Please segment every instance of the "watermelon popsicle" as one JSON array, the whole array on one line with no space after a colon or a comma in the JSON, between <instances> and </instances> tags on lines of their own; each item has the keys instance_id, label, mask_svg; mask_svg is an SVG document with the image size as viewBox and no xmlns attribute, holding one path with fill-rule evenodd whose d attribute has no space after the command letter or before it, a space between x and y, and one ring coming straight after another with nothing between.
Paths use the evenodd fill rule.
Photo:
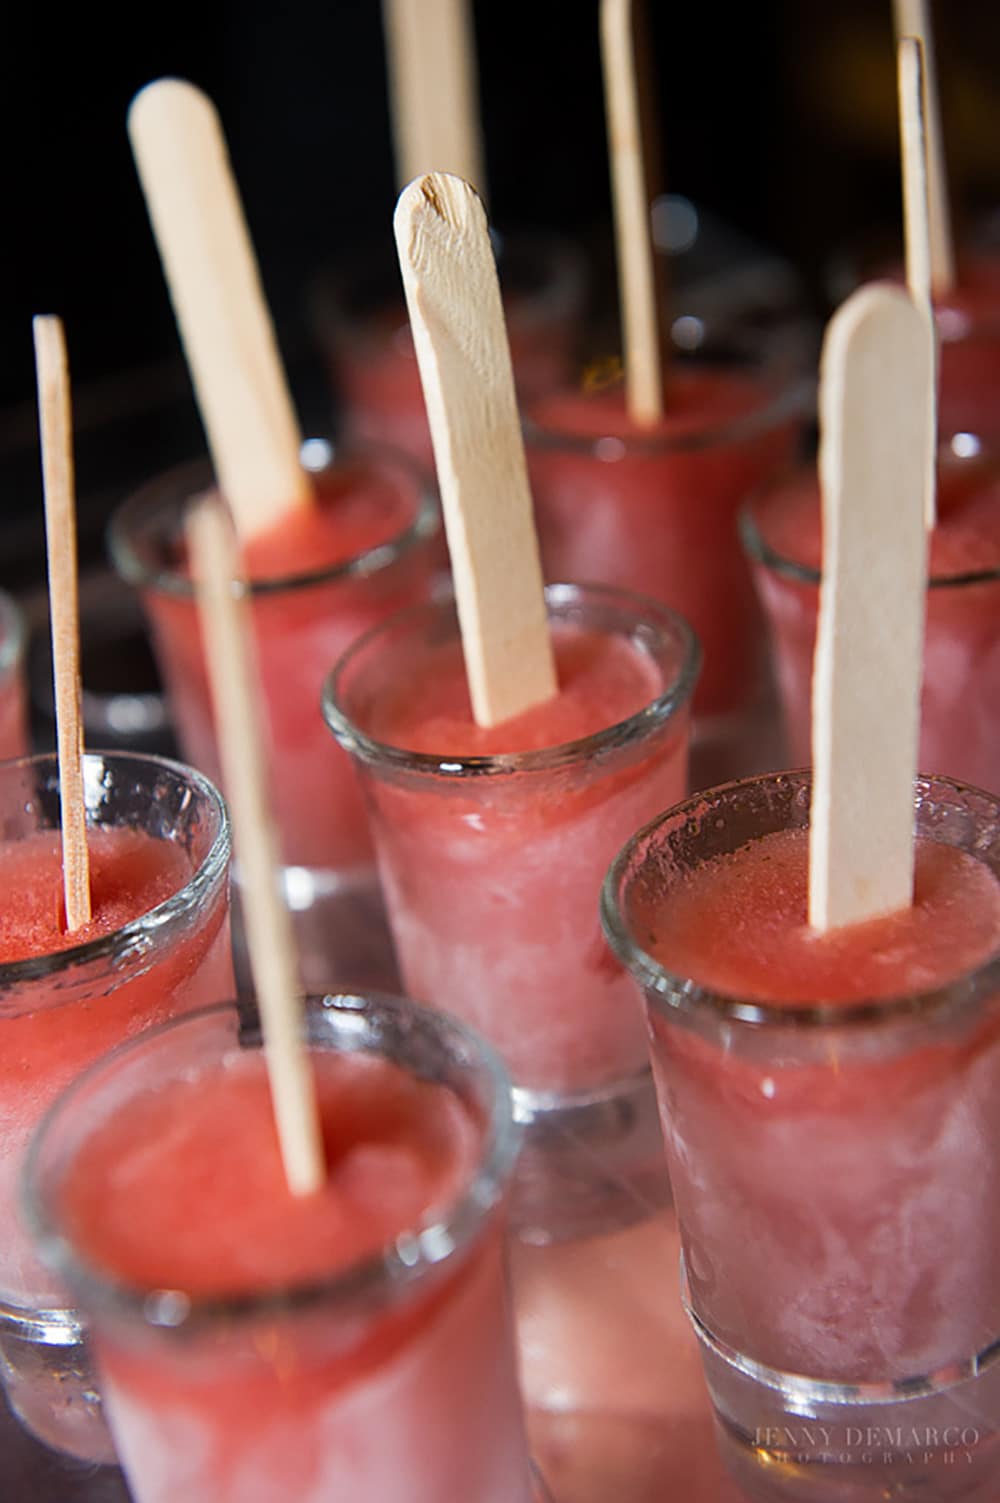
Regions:
<instances>
[{"instance_id":1,"label":"watermelon popsicle","mask_svg":"<svg viewBox=\"0 0 1000 1503\"><path fill-rule=\"evenodd\" d=\"M652 134L647 109L650 79L642 77L649 57L637 8L625 3L603 3L599 12L620 303L623 382L620 389L561 391L526 407L526 426L543 564L547 577L608 583L649 595L682 612L699 633L706 658L695 698L696 736L730 743L737 762L752 756L740 716L755 702L761 678L760 623L734 526L743 483L789 461L798 429L793 387L765 369L760 376L761 357L743 366L736 352L726 361L677 362L677 370L665 367L662 315L651 236Z\"/></svg>"},{"instance_id":2,"label":"watermelon popsicle","mask_svg":"<svg viewBox=\"0 0 1000 1503\"><path fill-rule=\"evenodd\" d=\"M272 791L282 851L286 895L294 911L301 960L316 987L329 984L332 966L349 981L386 979L391 960L378 906L372 850L361 794L348 759L330 741L319 710L320 688L332 662L359 636L379 621L428 595L434 564L431 542L437 527L436 501L408 460L376 452L341 455L317 439L303 447L315 480L317 498L244 546L268 732ZM218 760L204 658L181 536L186 503L212 485L207 464L173 471L126 502L111 524L110 546L117 568L141 593L184 752L194 764L217 776Z\"/></svg>"},{"instance_id":3,"label":"watermelon popsicle","mask_svg":"<svg viewBox=\"0 0 1000 1503\"><path fill-rule=\"evenodd\" d=\"M456 1013L490 1037L505 1059L517 1086L538 1092L582 1094L641 1069L644 1047L638 1017L622 1016L621 982L602 960L592 904L620 832L641 823L685 787L688 701L698 661L693 637L678 616L621 592L557 585L547 591L560 685L556 698L494 728L476 727L469 705L454 610L446 606L425 606L389 622L356 645L333 670L323 700L330 727L356 759L366 789L387 903L407 990Z\"/></svg>"},{"instance_id":4,"label":"watermelon popsicle","mask_svg":"<svg viewBox=\"0 0 1000 1503\"><path fill-rule=\"evenodd\" d=\"M930 576L927 597L922 698L920 766L984 787L1000 790L1000 720L995 705L1000 687L1000 472L987 449L967 434L962 441L943 446L939 454L937 522L930 541ZM741 520L742 534L768 624L791 764L803 765L810 759L810 687L819 600L821 549L819 490L815 469L791 471L750 498Z\"/></svg>"},{"instance_id":5,"label":"watermelon popsicle","mask_svg":"<svg viewBox=\"0 0 1000 1503\"><path fill-rule=\"evenodd\" d=\"M936 778L917 783L917 886L912 910L820 936L806 926L805 904L809 774L758 778L698 796L663 816L629 843L608 877L602 907L607 938L644 989L670 1169L685 1256L687 1290L727 1453L753 1497L798 1497L829 1475L829 1499L874 1498L918 1484L937 1499L988 1498L995 1487L1000 1409L1000 1369L986 1358L1000 1328L997 1263L1000 1174L994 1149L1000 1127L1000 804L977 791ZM948 1463L963 1433L972 1459ZM789 1420L789 1409L814 1421L809 1436ZM930 1436L918 1455L900 1436ZM824 1450L849 1465L823 1470Z\"/></svg>"},{"instance_id":6,"label":"watermelon popsicle","mask_svg":"<svg viewBox=\"0 0 1000 1503\"><path fill-rule=\"evenodd\" d=\"M32 1430L52 1444L92 1459L106 1454L108 1444L77 1316L67 1305L65 1293L33 1255L17 1212L16 1184L30 1134L51 1101L80 1071L109 1048L152 1024L224 996L232 989L228 892L229 830L221 798L205 779L178 764L150 757L91 754L84 760L94 915L88 926L70 935L63 930L57 767L51 755L0 765L0 797L4 829L2 853L10 893L4 912L0 972L3 1089L0 1093L0 1341L7 1398Z\"/></svg>"},{"instance_id":7,"label":"watermelon popsicle","mask_svg":"<svg viewBox=\"0 0 1000 1503\"><path fill-rule=\"evenodd\" d=\"M330 1172L319 1192L297 1200L284 1183L258 1037L239 1025L235 1008L215 1008L153 1033L99 1063L52 1111L36 1143L28 1180L29 1207L42 1247L90 1313L112 1427L137 1503L189 1497L192 1503L240 1503L253 1493L300 1503L320 1496L369 1503L430 1503L462 1498L484 1503L528 1503L532 1497L502 1260L502 1206L518 1142L503 1070L490 1051L457 1024L405 1002L329 996L308 1007L308 1031Z\"/></svg>"},{"instance_id":8,"label":"watermelon popsicle","mask_svg":"<svg viewBox=\"0 0 1000 1503\"><path fill-rule=\"evenodd\" d=\"M769 372L761 363L734 358L719 362L676 359L667 389L663 416L654 424L638 424L628 415L623 387L556 392L527 407L525 432L543 562L548 578L602 582L643 593L680 611L697 630L706 657L694 704L696 718L707 723L747 707L759 690L763 667L762 632L749 572L739 549L736 515L748 492L792 461L801 426L795 382L788 372Z\"/></svg>"}]
</instances>

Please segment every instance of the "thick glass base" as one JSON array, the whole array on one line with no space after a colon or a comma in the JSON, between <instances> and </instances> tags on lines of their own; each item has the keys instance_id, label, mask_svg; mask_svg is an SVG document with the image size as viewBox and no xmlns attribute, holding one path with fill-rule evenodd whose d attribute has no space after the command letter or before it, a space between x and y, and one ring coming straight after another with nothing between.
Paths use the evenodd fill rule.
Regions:
<instances>
[{"instance_id":1,"label":"thick glass base","mask_svg":"<svg viewBox=\"0 0 1000 1503\"><path fill-rule=\"evenodd\" d=\"M30 1432L48 1446L91 1463L115 1461L115 1450L106 1424L83 1329L72 1310L29 1312L0 1304L0 1377L10 1406Z\"/></svg>"},{"instance_id":2,"label":"thick glass base","mask_svg":"<svg viewBox=\"0 0 1000 1503\"><path fill-rule=\"evenodd\" d=\"M996 1503L1000 1473L1000 1354L996 1345L965 1365L936 1375L893 1383L857 1385L829 1384L761 1367L719 1343L689 1309L716 1415L719 1444L724 1461L748 1497L759 1503L871 1503L887 1499L932 1503Z\"/></svg>"}]
</instances>

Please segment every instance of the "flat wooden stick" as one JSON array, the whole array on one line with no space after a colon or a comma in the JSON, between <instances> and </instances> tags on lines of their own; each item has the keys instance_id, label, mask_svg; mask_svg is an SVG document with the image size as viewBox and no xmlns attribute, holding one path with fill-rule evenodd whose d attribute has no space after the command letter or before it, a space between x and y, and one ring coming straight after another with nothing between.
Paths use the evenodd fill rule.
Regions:
<instances>
[{"instance_id":1,"label":"flat wooden stick","mask_svg":"<svg viewBox=\"0 0 1000 1503\"><path fill-rule=\"evenodd\" d=\"M217 498L211 496L194 505L188 519L187 536L209 671L224 782L233 822L234 847L241 869L247 943L262 1020L271 1093L287 1182L291 1193L304 1196L318 1189L326 1176L313 1078L303 1037L301 995L290 916L276 886L277 846L269 804L251 648L251 629L247 588L233 589L239 577L238 551L230 520Z\"/></svg>"},{"instance_id":2,"label":"flat wooden stick","mask_svg":"<svg viewBox=\"0 0 1000 1503\"><path fill-rule=\"evenodd\" d=\"M945 159L935 52L928 0L893 0L897 43L905 37L914 37L920 41L923 51L923 112L926 123L928 190L930 234L931 285L936 298L946 294L954 287L956 276L946 163Z\"/></svg>"},{"instance_id":3,"label":"flat wooden stick","mask_svg":"<svg viewBox=\"0 0 1000 1503\"><path fill-rule=\"evenodd\" d=\"M827 329L822 356L820 395L820 471L823 502L823 572L813 687L813 778L809 880L809 922L821 932L905 908L912 901L914 822L913 782L916 775L926 576L925 488L928 434L933 435L933 338L929 320L904 291L882 285L861 288L836 312Z\"/></svg>"},{"instance_id":4,"label":"flat wooden stick","mask_svg":"<svg viewBox=\"0 0 1000 1503\"><path fill-rule=\"evenodd\" d=\"M937 354L931 278L931 245L928 194L927 143L924 114L923 53L921 42L914 37L903 37L898 45L898 87L903 170L903 188L907 284L912 299L929 321L935 350L934 423L925 460L929 470L924 490L927 509L925 524L931 530L936 523L936 452Z\"/></svg>"},{"instance_id":5,"label":"flat wooden stick","mask_svg":"<svg viewBox=\"0 0 1000 1503\"><path fill-rule=\"evenodd\" d=\"M33 326L42 455L49 597L59 772L63 880L67 930L71 932L90 922L92 915L84 781L74 469L69 375L63 324L57 316L35 316Z\"/></svg>"},{"instance_id":6,"label":"flat wooden stick","mask_svg":"<svg viewBox=\"0 0 1000 1503\"><path fill-rule=\"evenodd\" d=\"M299 461L300 436L219 119L210 99L192 85L174 78L147 85L134 99L127 120L132 146L218 478L244 540L271 526L290 506L310 501L312 487Z\"/></svg>"},{"instance_id":7,"label":"flat wooden stick","mask_svg":"<svg viewBox=\"0 0 1000 1503\"><path fill-rule=\"evenodd\" d=\"M930 308L932 295L930 230L922 58L920 42L911 37L903 37L898 44L898 100L902 156L906 282L911 295L918 306Z\"/></svg>"},{"instance_id":8,"label":"flat wooden stick","mask_svg":"<svg viewBox=\"0 0 1000 1503\"><path fill-rule=\"evenodd\" d=\"M484 199L487 195L479 107L474 31L469 0L382 0L398 187L427 172L440 171L456 174L474 185Z\"/></svg>"},{"instance_id":9,"label":"flat wooden stick","mask_svg":"<svg viewBox=\"0 0 1000 1503\"><path fill-rule=\"evenodd\" d=\"M472 708L477 724L493 726L554 695L557 685L525 459L496 270L483 204L466 181L434 172L411 184L400 196L393 224L430 426L451 562Z\"/></svg>"},{"instance_id":10,"label":"flat wooden stick","mask_svg":"<svg viewBox=\"0 0 1000 1503\"><path fill-rule=\"evenodd\" d=\"M663 415L663 372L655 262L652 242L650 202L643 152L642 125L636 63L633 0L601 0L601 35L607 122L615 221L616 252L621 305L627 410L633 422L647 427L656 424Z\"/></svg>"}]
</instances>

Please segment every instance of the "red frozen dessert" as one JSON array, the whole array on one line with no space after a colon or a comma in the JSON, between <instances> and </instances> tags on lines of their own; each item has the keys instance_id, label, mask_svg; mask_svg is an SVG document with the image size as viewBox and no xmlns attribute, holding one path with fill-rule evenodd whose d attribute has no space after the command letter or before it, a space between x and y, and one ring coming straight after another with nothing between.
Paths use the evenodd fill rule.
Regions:
<instances>
[{"instance_id":1,"label":"red frozen dessert","mask_svg":"<svg viewBox=\"0 0 1000 1503\"><path fill-rule=\"evenodd\" d=\"M489 730L476 725L471 714L457 625L451 607L429 607L389 623L341 661L328 686L325 705L332 729L359 761L368 795L381 877L407 992L465 1018L495 1043L520 1087L555 1093L583 1092L644 1069L646 1042L626 979L609 960L597 929L596 907L602 872L625 835L679 795L686 783L689 697L696 672L696 650L685 624L670 611L620 592L557 586L547 592L560 687L557 697Z\"/></svg>"},{"instance_id":2,"label":"red frozen dessert","mask_svg":"<svg viewBox=\"0 0 1000 1503\"><path fill-rule=\"evenodd\" d=\"M607 583L642 593L679 611L695 628L704 649L704 669L695 698L695 715L714 716L742 708L755 697L761 670L761 628L749 573L739 546L735 518L748 493L792 459L799 422L779 390L746 370L679 367L670 377L665 418L653 428L638 427L628 419L621 387L548 396L527 408L526 439L544 569L549 578Z\"/></svg>"},{"instance_id":3,"label":"red frozen dessert","mask_svg":"<svg viewBox=\"0 0 1000 1503\"><path fill-rule=\"evenodd\" d=\"M480 1110L452 1088L416 1073L429 1065L428 1044L414 1068L357 1048L314 1048L312 1058L328 1171L316 1194L293 1198L284 1178L262 1053L237 1046L229 1012L202 1016L187 1029L164 1031L117 1064L118 1098L77 1119L49 1191L52 1213L86 1287L104 1284L109 1293L92 1312L94 1336L112 1430L137 1503L238 1503L255 1496L305 1503L322 1497L352 1503L439 1503L445 1499L527 1503L531 1496L503 1266L502 1230L482 1168L493 1151ZM149 1312L157 1299L175 1301L176 1316L162 1320ZM384 1020L389 1031L406 1029L405 1008Z\"/></svg>"},{"instance_id":4,"label":"red frozen dessert","mask_svg":"<svg viewBox=\"0 0 1000 1503\"><path fill-rule=\"evenodd\" d=\"M862 1438L839 1446L851 1463L841 1481L844 1498L875 1498L913 1486L937 1498L979 1498L1000 1426L1000 1376L985 1357L1000 1333L1000 890L995 857L1000 810L988 796L943 781L919 785L914 905L897 914L820 935L807 925L807 776L777 775L711 792L668 814L632 842L612 872L605 898L611 939L645 987L668 1160L683 1244L690 1302L702 1340L710 1386L731 1442L758 1471L760 1497L805 1497L810 1471L773 1467L769 1491L763 1451L795 1450L793 1425L809 1387L813 1419L844 1437L850 1424ZM861 1485L866 1426L961 1430L974 1413L980 1424L975 1463L949 1477L940 1439L916 1448L885 1439L877 1468ZM852 1399L839 1385L882 1385ZM824 1450L815 1437L801 1451Z\"/></svg>"},{"instance_id":5,"label":"red frozen dessert","mask_svg":"<svg viewBox=\"0 0 1000 1503\"><path fill-rule=\"evenodd\" d=\"M15 1009L0 1019L0 1218L6 1230L0 1238L0 1295L25 1305L48 1301L55 1293L17 1230L17 1180L27 1140L48 1104L87 1064L138 1031L182 1011L216 1000L232 986L228 949L227 892L220 884L202 913L193 913L189 925L151 967L118 985L110 967L103 969L92 990L69 989L65 968L29 981L25 962L62 953L69 967L96 941L117 939L127 928L185 890L195 875L190 856L181 844L131 829L94 830L89 834L93 919L71 934L64 929L61 852L58 834L40 834L0 846L0 857L7 894L0 918L0 982L6 995L15 990Z\"/></svg>"},{"instance_id":6,"label":"red frozen dessert","mask_svg":"<svg viewBox=\"0 0 1000 1503\"><path fill-rule=\"evenodd\" d=\"M185 768L153 758L91 755L85 758L93 919L70 934L65 929L60 841L51 821L58 809L56 761L50 756L0 766L0 805L5 833L0 849L6 896L0 920L0 1297L3 1376L11 1404L48 1443L90 1457L102 1455L107 1439L85 1360L79 1356L80 1329L63 1290L35 1256L18 1212L18 1185L28 1141L50 1103L86 1066L115 1045L154 1024L232 993L233 975L229 938L228 829L221 800L210 784Z\"/></svg>"},{"instance_id":7,"label":"red frozen dessert","mask_svg":"<svg viewBox=\"0 0 1000 1503\"><path fill-rule=\"evenodd\" d=\"M372 851L363 804L349 760L331 743L319 710L320 688L332 664L360 634L398 609L427 596L433 561L428 541L436 529L436 506L405 462L375 456L333 462L316 476L316 504L289 508L271 530L250 540L243 561L251 586L256 652L265 705L271 761L270 788L284 863L320 874L362 872L371 867ZM120 571L140 586L184 752L193 763L217 777L217 751L202 644L181 543L184 509L199 487L192 473L179 471L130 500L113 524L112 547Z\"/></svg>"}]
</instances>

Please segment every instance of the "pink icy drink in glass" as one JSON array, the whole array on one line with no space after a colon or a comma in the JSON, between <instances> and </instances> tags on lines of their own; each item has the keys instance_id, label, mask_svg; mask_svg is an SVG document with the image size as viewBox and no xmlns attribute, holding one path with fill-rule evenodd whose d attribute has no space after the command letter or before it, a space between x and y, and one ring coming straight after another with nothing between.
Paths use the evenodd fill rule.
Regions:
<instances>
[{"instance_id":1,"label":"pink icy drink in glass","mask_svg":"<svg viewBox=\"0 0 1000 1503\"><path fill-rule=\"evenodd\" d=\"M1000 470L969 434L969 451L955 441L941 452L939 463L938 516L930 542L922 695L920 764L923 768L1000 791ZM818 480L814 470L801 469L759 492L748 505L742 519L744 543L754 566L756 584L768 621L791 762L799 766L810 761L811 680L819 597L821 526Z\"/></svg>"},{"instance_id":2,"label":"pink icy drink in glass","mask_svg":"<svg viewBox=\"0 0 1000 1503\"><path fill-rule=\"evenodd\" d=\"M330 1503L527 1503L533 1497L518 1389L503 1255L503 1201L518 1142L503 1067L469 1031L427 1010L386 998L329 995L308 1004L307 1027L327 1162L326 1180L315 1194L295 1199L284 1182L259 1035L231 1006L210 1009L145 1037L101 1062L57 1104L41 1130L28 1171L27 1200L44 1251L90 1317L110 1422L136 1503L244 1503L251 1498Z\"/></svg>"},{"instance_id":3,"label":"pink icy drink in glass","mask_svg":"<svg viewBox=\"0 0 1000 1503\"><path fill-rule=\"evenodd\" d=\"M8 1400L30 1427L51 1445L89 1457L105 1455L109 1444L92 1382L79 1318L67 1305L66 1293L35 1256L17 1210L17 1187L28 1140L47 1107L80 1071L116 1044L146 1028L231 993L233 982L229 937L229 831L224 806L212 785L191 770L156 757L88 754L85 769L93 917L85 927L67 933L64 922L57 763L50 755L0 765L1 857L7 893L0 920L0 1354Z\"/></svg>"},{"instance_id":4,"label":"pink icy drink in glass","mask_svg":"<svg viewBox=\"0 0 1000 1503\"><path fill-rule=\"evenodd\" d=\"M452 605L428 606L395 618L357 644L336 667L325 692L324 708L333 731L358 762L369 803L382 881L404 982L410 995L456 1013L488 1037L502 1055L518 1088L560 1097L584 1094L642 1071L647 1061L641 1020L625 978L604 950L596 918L597 897L606 864L626 833L682 793L686 780L689 700L697 672L697 647L687 624L663 606L611 589L550 585L547 596L559 682L557 697L499 725L482 729L472 719L457 622Z\"/></svg>"},{"instance_id":5,"label":"pink icy drink in glass","mask_svg":"<svg viewBox=\"0 0 1000 1503\"><path fill-rule=\"evenodd\" d=\"M703 672L693 701L696 719L719 717L746 708L759 688L762 664L761 626L749 571L740 549L735 518L748 491L791 462L800 426L794 387L786 378L737 363L686 362L678 358L666 386L664 419L651 427L640 427L627 416L623 387L555 392L526 407L526 440L543 564L548 578L601 582L642 593L679 611L696 630L704 651Z\"/></svg>"},{"instance_id":6,"label":"pink icy drink in glass","mask_svg":"<svg viewBox=\"0 0 1000 1503\"><path fill-rule=\"evenodd\" d=\"M405 452L432 472L433 455L421 382L395 258L390 263L378 252L353 273L331 277L317 288L313 301L316 330L326 355L338 401L341 428L352 440L389 445ZM498 266L515 379L521 401L528 401L567 380L575 362L585 286L582 258L572 245L544 235L498 236Z\"/></svg>"},{"instance_id":7,"label":"pink icy drink in glass","mask_svg":"<svg viewBox=\"0 0 1000 1503\"><path fill-rule=\"evenodd\" d=\"M694 797L635 835L612 867L602 900L606 934L645 992L654 1069L684 1256L686 1290L727 1459L752 1498L854 1500L925 1496L940 1500L992 1499L1000 1454L1000 802L978 790L933 777L916 782L916 875L913 907L866 923L818 935L807 923L809 773L756 778Z\"/></svg>"},{"instance_id":8,"label":"pink icy drink in glass","mask_svg":"<svg viewBox=\"0 0 1000 1503\"><path fill-rule=\"evenodd\" d=\"M21 614L13 599L0 591L0 761L22 756L29 751L26 698L24 672L25 628Z\"/></svg>"},{"instance_id":9,"label":"pink icy drink in glass","mask_svg":"<svg viewBox=\"0 0 1000 1503\"><path fill-rule=\"evenodd\" d=\"M333 966L379 964L359 940L359 913L376 891L372 846L361 793L348 757L332 744L319 709L320 690L331 665L357 637L384 618L429 595L433 566L432 540L437 528L436 502L409 461L384 454L334 455L328 444L313 440L302 452L315 468L316 503L285 512L270 531L252 539L244 550L270 761L270 787L277 824L288 900L296 914L300 959L317 989L330 982ZM212 484L207 466L176 470L131 498L112 523L111 549L120 572L140 589L183 751L191 762L217 777L218 759L205 658L183 546L183 519L189 500ZM372 921L373 944L385 931Z\"/></svg>"}]
</instances>

